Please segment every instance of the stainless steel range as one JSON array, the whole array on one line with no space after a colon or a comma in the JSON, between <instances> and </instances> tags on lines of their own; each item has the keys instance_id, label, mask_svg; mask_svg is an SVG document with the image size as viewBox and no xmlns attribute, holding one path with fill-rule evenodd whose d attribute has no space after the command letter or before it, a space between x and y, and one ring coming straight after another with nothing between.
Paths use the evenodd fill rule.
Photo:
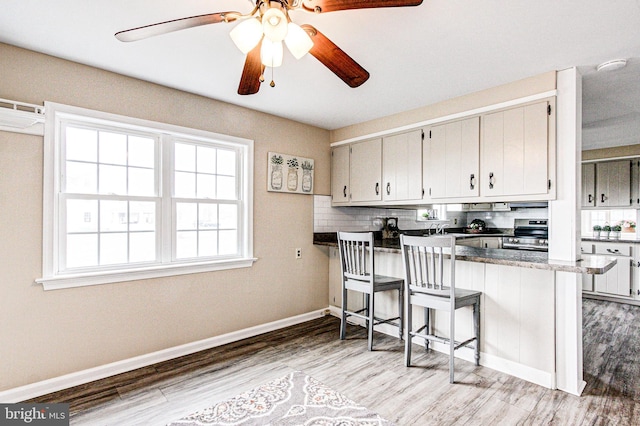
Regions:
<instances>
[{"instance_id":1,"label":"stainless steel range","mask_svg":"<svg viewBox=\"0 0 640 426\"><path fill-rule=\"evenodd\" d=\"M502 247L506 249L533 250L540 251L548 251L548 219L515 219L514 224L514 236L503 237L503 243Z\"/></svg>"}]
</instances>

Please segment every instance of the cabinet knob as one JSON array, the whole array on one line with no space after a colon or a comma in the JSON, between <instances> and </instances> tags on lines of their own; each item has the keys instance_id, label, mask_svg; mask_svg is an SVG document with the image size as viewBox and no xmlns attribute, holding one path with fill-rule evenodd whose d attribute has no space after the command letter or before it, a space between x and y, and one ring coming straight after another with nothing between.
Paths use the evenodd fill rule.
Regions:
<instances>
[{"instance_id":1,"label":"cabinet knob","mask_svg":"<svg viewBox=\"0 0 640 426\"><path fill-rule=\"evenodd\" d=\"M375 187L375 194L378 195L379 195L379 182L376 182Z\"/></svg>"},{"instance_id":2,"label":"cabinet knob","mask_svg":"<svg viewBox=\"0 0 640 426\"><path fill-rule=\"evenodd\" d=\"M593 195L592 194L588 194L588 203L593 203L594 199Z\"/></svg>"},{"instance_id":3,"label":"cabinet knob","mask_svg":"<svg viewBox=\"0 0 640 426\"><path fill-rule=\"evenodd\" d=\"M343 189L343 195L346 199L347 196L346 192L347 188L346 184Z\"/></svg>"},{"instance_id":4,"label":"cabinet knob","mask_svg":"<svg viewBox=\"0 0 640 426\"><path fill-rule=\"evenodd\" d=\"M604 203L606 199L607 200L609 198L604 195L606 194L601 194L601 202Z\"/></svg>"},{"instance_id":5,"label":"cabinet knob","mask_svg":"<svg viewBox=\"0 0 640 426\"><path fill-rule=\"evenodd\" d=\"M489 174L489 189L493 189L494 185L494 174L495 173L491 172Z\"/></svg>"},{"instance_id":6,"label":"cabinet knob","mask_svg":"<svg viewBox=\"0 0 640 426\"><path fill-rule=\"evenodd\" d=\"M390 186L390 182L388 182L386 187L386 191L387 195L390 195L391 191Z\"/></svg>"},{"instance_id":7,"label":"cabinet knob","mask_svg":"<svg viewBox=\"0 0 640 426\"><path fill-rule=\"evenodd\" d=\"M473 190L474 190L475 186L475 176L476 175L472 174L470 176L470 189Z\"/></svg>"}]
</instances>

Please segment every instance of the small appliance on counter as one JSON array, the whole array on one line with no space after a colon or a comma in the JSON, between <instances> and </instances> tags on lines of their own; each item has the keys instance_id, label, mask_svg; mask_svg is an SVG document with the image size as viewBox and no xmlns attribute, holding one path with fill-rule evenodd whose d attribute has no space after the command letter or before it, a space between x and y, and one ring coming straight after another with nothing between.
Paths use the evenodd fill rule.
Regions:
<instances>
[{"instance_id":1,"label":"small appliance on counter","mask_svg":"<svg viewBox=\"0 0 640 426\"><path fill-rule=\"evenodd\" d=\"M538 251L548 251L548 219L514 219L514 236L503 237L503 243L502 247L506 249L531 250Z\"/></svg>"},{"instance_id":2,"label":"small appliance on counter","mask_svg":"<svg viewBox=\"0 0 640 426\"><path fill-rule=\"evenodd\" d=\"M470 233L480 233L484 232L486 228L486 224L483 220L479 219L474 219L469 225L466 231Z\"/></svg>"},{"instance_id":3,"label":"small appliance on counter","mask_svg":"<svg viewBox=\"0 0 640 426\"><path fill-rule=\"evenodd\" d=\"M382 231L382 239L395 239L399 238L398 219L397 217L389 217L383 219L384 225Z\"/></svg>"}]
</instances>

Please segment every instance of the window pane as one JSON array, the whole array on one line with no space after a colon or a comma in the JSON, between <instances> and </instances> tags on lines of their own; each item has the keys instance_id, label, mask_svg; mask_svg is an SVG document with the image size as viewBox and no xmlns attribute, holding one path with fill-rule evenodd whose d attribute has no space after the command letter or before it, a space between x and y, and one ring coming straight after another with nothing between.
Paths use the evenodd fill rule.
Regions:
<instances>
[{"instance_id":1,"label":"window pane","mask_svg":"<svg viewBox=\"0 0 640 426\"><path fill-rule=\"evenodd\" d=\"M192 258L197 256L197 231L181 231L177 233L176 248L176 258Z\"/></svg>"},{"instance_id":2,"label":"window pane","mask_svg":"<svg viewBox=\"0 0 640 426\"><path fill-rule=\"evenodd\" d=\"M127 139L126 135L101 131L99 134L99 162L102 163L125 165L127 164Z\"/></svg>"},{"instance_id":3,"label":"window pane","mask_svg":"<svg viewBox=\"0 0 640 426\"><path fill-rule=\"evenodd\" d=\"M97 234L73 234L67 236L67 250L66 267L71 268L91 266L97 265L98 259L98 239Z\"/></svg>"},{"instance_id":4,"label":"window pane","mask_svg":"<svg viewBox=\"0 0 640 426\"><path fill-rule=\"evenodd\" d=\"M197 146L197 171L200 173L205 173L214 174L216 169L216 149L202 146Z\"/></svg>"},{"instance_id":5,"label":"window pane","mask_svg":"<svg viewBox=\"0 0 640 426\"><path fill-rule=\"evenodd\" d=\"M67 217L67 233L90 232L96 232L98 228L98 202L94 200L67 200L67 207L66 211Z\"/></svg>"},{"instance_id":6,"label":"window pane","mask_svg":"<svg viewBox=\"0 0 640 426\"><path fill-rule=\"evenodd\" d=\"M213 229L217 228L218 223L218 219L217 204L199 204L199 229Z\"/></svg>"},{"instance_id":7,"label":"window pane","mask_svg":"<svg viewBox=\"0 0 640 426\"><path fill-rule=\"evenodd\" d=\"M216 199L216 188L215 186L216 182L216 175L209 175L197 174L197 197L200 198Z\"/></svg>"},{"instance_id":8,"label":"window pane","mask_svg":"<svg viewBox=\"0 0 640 426\"><path fill-rule=\"evenodd\" d=\"M231 255L237 253L237 231L233 230L234 231L219 231L219 255Z\"/></svg>"},{"instance_id":9,"label":"window pane","mask_svg":"<svg viewBox=\"0 0 640 426\"><path fill-rule=\"evenodd\" d=\"M127 193L126 186L127 179L126 178L126 167L121 166L99 165L99 192L103 194L117 194L124 195Z\"/></svg>"},{"instance_id":10,"label":"window pane","mask_svg":"<svg viewBox=\"0 0 640 426\"><path fill-rule=\"evenodd\" d=\"M194 173L175 172L175 197L182 198L191 198L195 197L196 191L196 182Z\"/></svg>"},{"instance_id":11,"label":"window pane","mask_svg":"<svg viewBox=\"0 0 640 426\"><path fill-rule=\"evenodd\" d=\"M228 200L233 199L237 199L236 190L236 181L234 177L218 176L217 179L217 199L226 199Z\"/></svg>"},{"instance_id":12,"label":"window pane","mask_svg":"<svg viewBox=\"0 0 640 426\"><path fill-rule=\"evenodd\" d=\"M130 234L130 247L129 262L147 262L156 260L155 233L153 232L143 232L139 233L134 233Z\"/></svg>"},{"instance_id":13,"label":"window pane","mask_svg":"<svg viewBox=\"0 0 640 426\"><path fill-rule=\"evenodd\" d=\"M129 202L129 231L155 231L155 225L156 203L152 202Z\"/></svg>"},{"instance_id":14,"label":"window pane","mask_svg":"<svg viewBox=\"0 0 640 426\"><path fill-rule=\"evenodd\" d=\"M129 168L128 194L131 195L148 196L152 196L156 195L155 186L155 174L153 169Z\"/></svg>"},{"instance_id":15,"label":"window pane","mask_svg":"<svg viewBox=\"0 0 640 426\"><path fill-rule=\"evenodd\" d=\"M116 201L104 200L100 202L100 232L127 231L128 228L127 223L127 201Z\"/></svg>"},{"instance_id":16,"label":"window pane","mask_svg":"<svg viewBox=\"0 0 640 426\"><path fill-rule=\"evenodd\" d=\"M128 164L131 166L136 166L149 168L153 168L155 163L155 140L151 138L133 136L129 136L128 153Z\"/></svg>"},{"instance_id":17,"label":"window pane","mask_svg":"<svg viewBox=\"0 0 640 426\"><path fill-rule=\"evenodd\" d=\"M76 160L90 162L97 162L97 131L93 130L83 129L71 127L66 127L66 160Z\"/></svg>"},{"instance_id":18,"label":"window pane","mask_svg":"<svg viewBox=\"0 0 640 426\"><path fill-rule=\"evenodd\" d=\"M236 176L236 152L227 150L217 150L217 174L221 175Z\"/></svg>"},{"instance_id":19,"label":"window pane","mask_svg":"<svg viewBox=\"0 0 640 426\"><path fill-rule=\"evenodd\" d=\"M175 169L182 171L190 171L195 172L196 170L195 166L196 162L196 151L195 146L186 144L176 143L175 148Z\"/></svg>"},{"instance_id":20,"label":"window pane","mask_svg":"<svg viewBox=\"0 0 640 426\"><path fill-rule=\"evenodd\" d=\"M101 234L100 241L100 265L114 264L127 263L128 254L127 239L127 233L110 233L108 234Z\"/></svg>"},{"instance_id":21,"label":"window pane","mask_svg":"<svg viewBox=\"0 0 640 426\"><path fill-rule=\"evenodd\" d=\"M65 184L67 193L80 193L93 194L97 193L97 164L83 163L68 161L66 163L66 179Z\"/></svg>"},{"instance_id":22,"label":"window pane","mask_svg":"<svg viewBox=\"0 0 640 426\"><path fill-rule=\"evenodd\" d=\"M176 203L176 214L177 222L176 226L178 230L193 230L197 229L197 205L194 203Z\"/></svg>"},{"instance_id":23,"label":"window pane","mask_svg":"<svg viewBox=\"0 0 640 426\"><path fill-rule=\"evenodd\" d=\"M219 229L237 229L237 209L238 209L236 205L219 205Z\"/></svg>"},{"instance_id":24,"label":"window pane","mask_svg":"<svg viewBox=\"0 0 640 426\"><path fill-rule=\"evenodd\" d=\"M199 253L198 253L200 257L207 256L213 256L217 255L217 231L201 231L199 237Z\"/></svg>"}]
</instances>

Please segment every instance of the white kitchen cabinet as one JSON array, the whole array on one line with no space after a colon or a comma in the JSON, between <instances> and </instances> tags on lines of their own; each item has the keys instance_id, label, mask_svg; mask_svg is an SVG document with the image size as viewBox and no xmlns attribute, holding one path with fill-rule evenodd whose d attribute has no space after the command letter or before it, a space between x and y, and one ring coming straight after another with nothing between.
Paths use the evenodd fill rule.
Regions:
<instances>
[{"instance_id":1,"label":"white kitchen cabinet","mask_svg":"<svg viewBox=\"0 0 640 426\"><path fill-rule=\"evenodd\" d=\"M427 199L436 200L444 200L450 198L465 198L476 197L480 194L478 181L480 168L479 158L480 150L480 117L471 118L431 127L425 133L425 141L423 145L424 169L424 187L427 192Z\"/></svg>"},{"instance_id":2,"label":"white kitchen cabinet","mask_svg":"<svg viewBox=\"0 0 640 426\"><path fill-rule=\"evenodd\" d=\"M351 202L376 201L382 200L381 180L382 148L382 139L375 139L351 144L350 174Z\"/></svg>"},{"instance_id":3,"label":"white kitchen cabinet","mask_svg":"<svg viewBox=\"0 0 640 426\"><path fill-rule=\"evenodd\" d=\"M460 238L455 241L457 245L472 247L483 248L502 248L502 241L501 237L470 237L468 238Z\"/></svg>"},{"instance_id":4,"label":"white kitchen cabinet","mask_svg":"<svg viewBox=\"0 0 640 426\"><path fill-rule=\"evenodd\" d=\"M484 115L482 119L481 164L482 173L480 195L484 197L539 196L548 194L551 182L549 138L550 134L549 117L551 113L551 106L549 100Z\"/></svg>"},{"instance_id":5,"label":"white kitchen cabinet","mask_svg":"<svg viewBox=\"0 0 640 426\"><path fill-rule=\"evenodd\" d=\"M596 207L596 168L595 163L583 163L582 166L582 194L581 192L582 200L582 207Z\"/></svg>"},{"instance_id":6,"label":"white kitchen cabinet","mask_svg":"<svg viewBox=\"0 0 640 426\"><path fill-rule=\"evenodd\" d=\"M383 138L382 172L383 176L383 200L388 201L413 200L421 200L423 192L422 180L422 145L423 133L421 129L390 136Z\"/></svg>"},{"instance_id":7,"label":"white kitchen cabinet","mask_svg":"<svg viewBox=\"0 0 640 426\"><path fill-rule=\"evenodd\" d=\"M631 161L627 160L619 161L607 161L596 164L596 206L603 207L629 207L631 204Z\"/></svg>"},{"instance_id":8,"label":"white kitchen cabinet","mask_svg":"<svg viewBox=\"0 0 640 426\"><path fill-rule=\"evenodd\" d=\"M615 257L617 260L617 264L605 274L594 276L594 292L609 295L631 297L632 282L633 254L633 245L622 243L594 243L594 253L598 254L602 254Z\"/></svg>"},{"instance_id":9,"label":"white kitchen cabinet","mask_svg":"<svg viewBox=\"0 0 640 426\"><path fill-rule=\"evenodd\" d=\"M508 203L501 202L499 203L463 203L461 206L461 211L511 211L510 204Z\"/></svg>"},{"instance_id":10,"label":"white kitchen cabinet","mask_svg":"<svg viewBox=\"0 0 640 426\"><path fill-rule=\"evenodd\" d=\"M631 206L631 161L627 160L600 162L596 163L596 205L600 207L626 207Z\"/></svg>"},{"instance_id":11,"label":"white kitchen cabinet","mask_svg":"<svg viewBox=\"0 0 640 426\"><path fill-rule=\"evenodd\" d=\"M350 169L350 145L341 145L333 148L331 155L331 184L332 204L347 204L349 201L350 185L349 187Z\"/></svg>"}]
</instances>

